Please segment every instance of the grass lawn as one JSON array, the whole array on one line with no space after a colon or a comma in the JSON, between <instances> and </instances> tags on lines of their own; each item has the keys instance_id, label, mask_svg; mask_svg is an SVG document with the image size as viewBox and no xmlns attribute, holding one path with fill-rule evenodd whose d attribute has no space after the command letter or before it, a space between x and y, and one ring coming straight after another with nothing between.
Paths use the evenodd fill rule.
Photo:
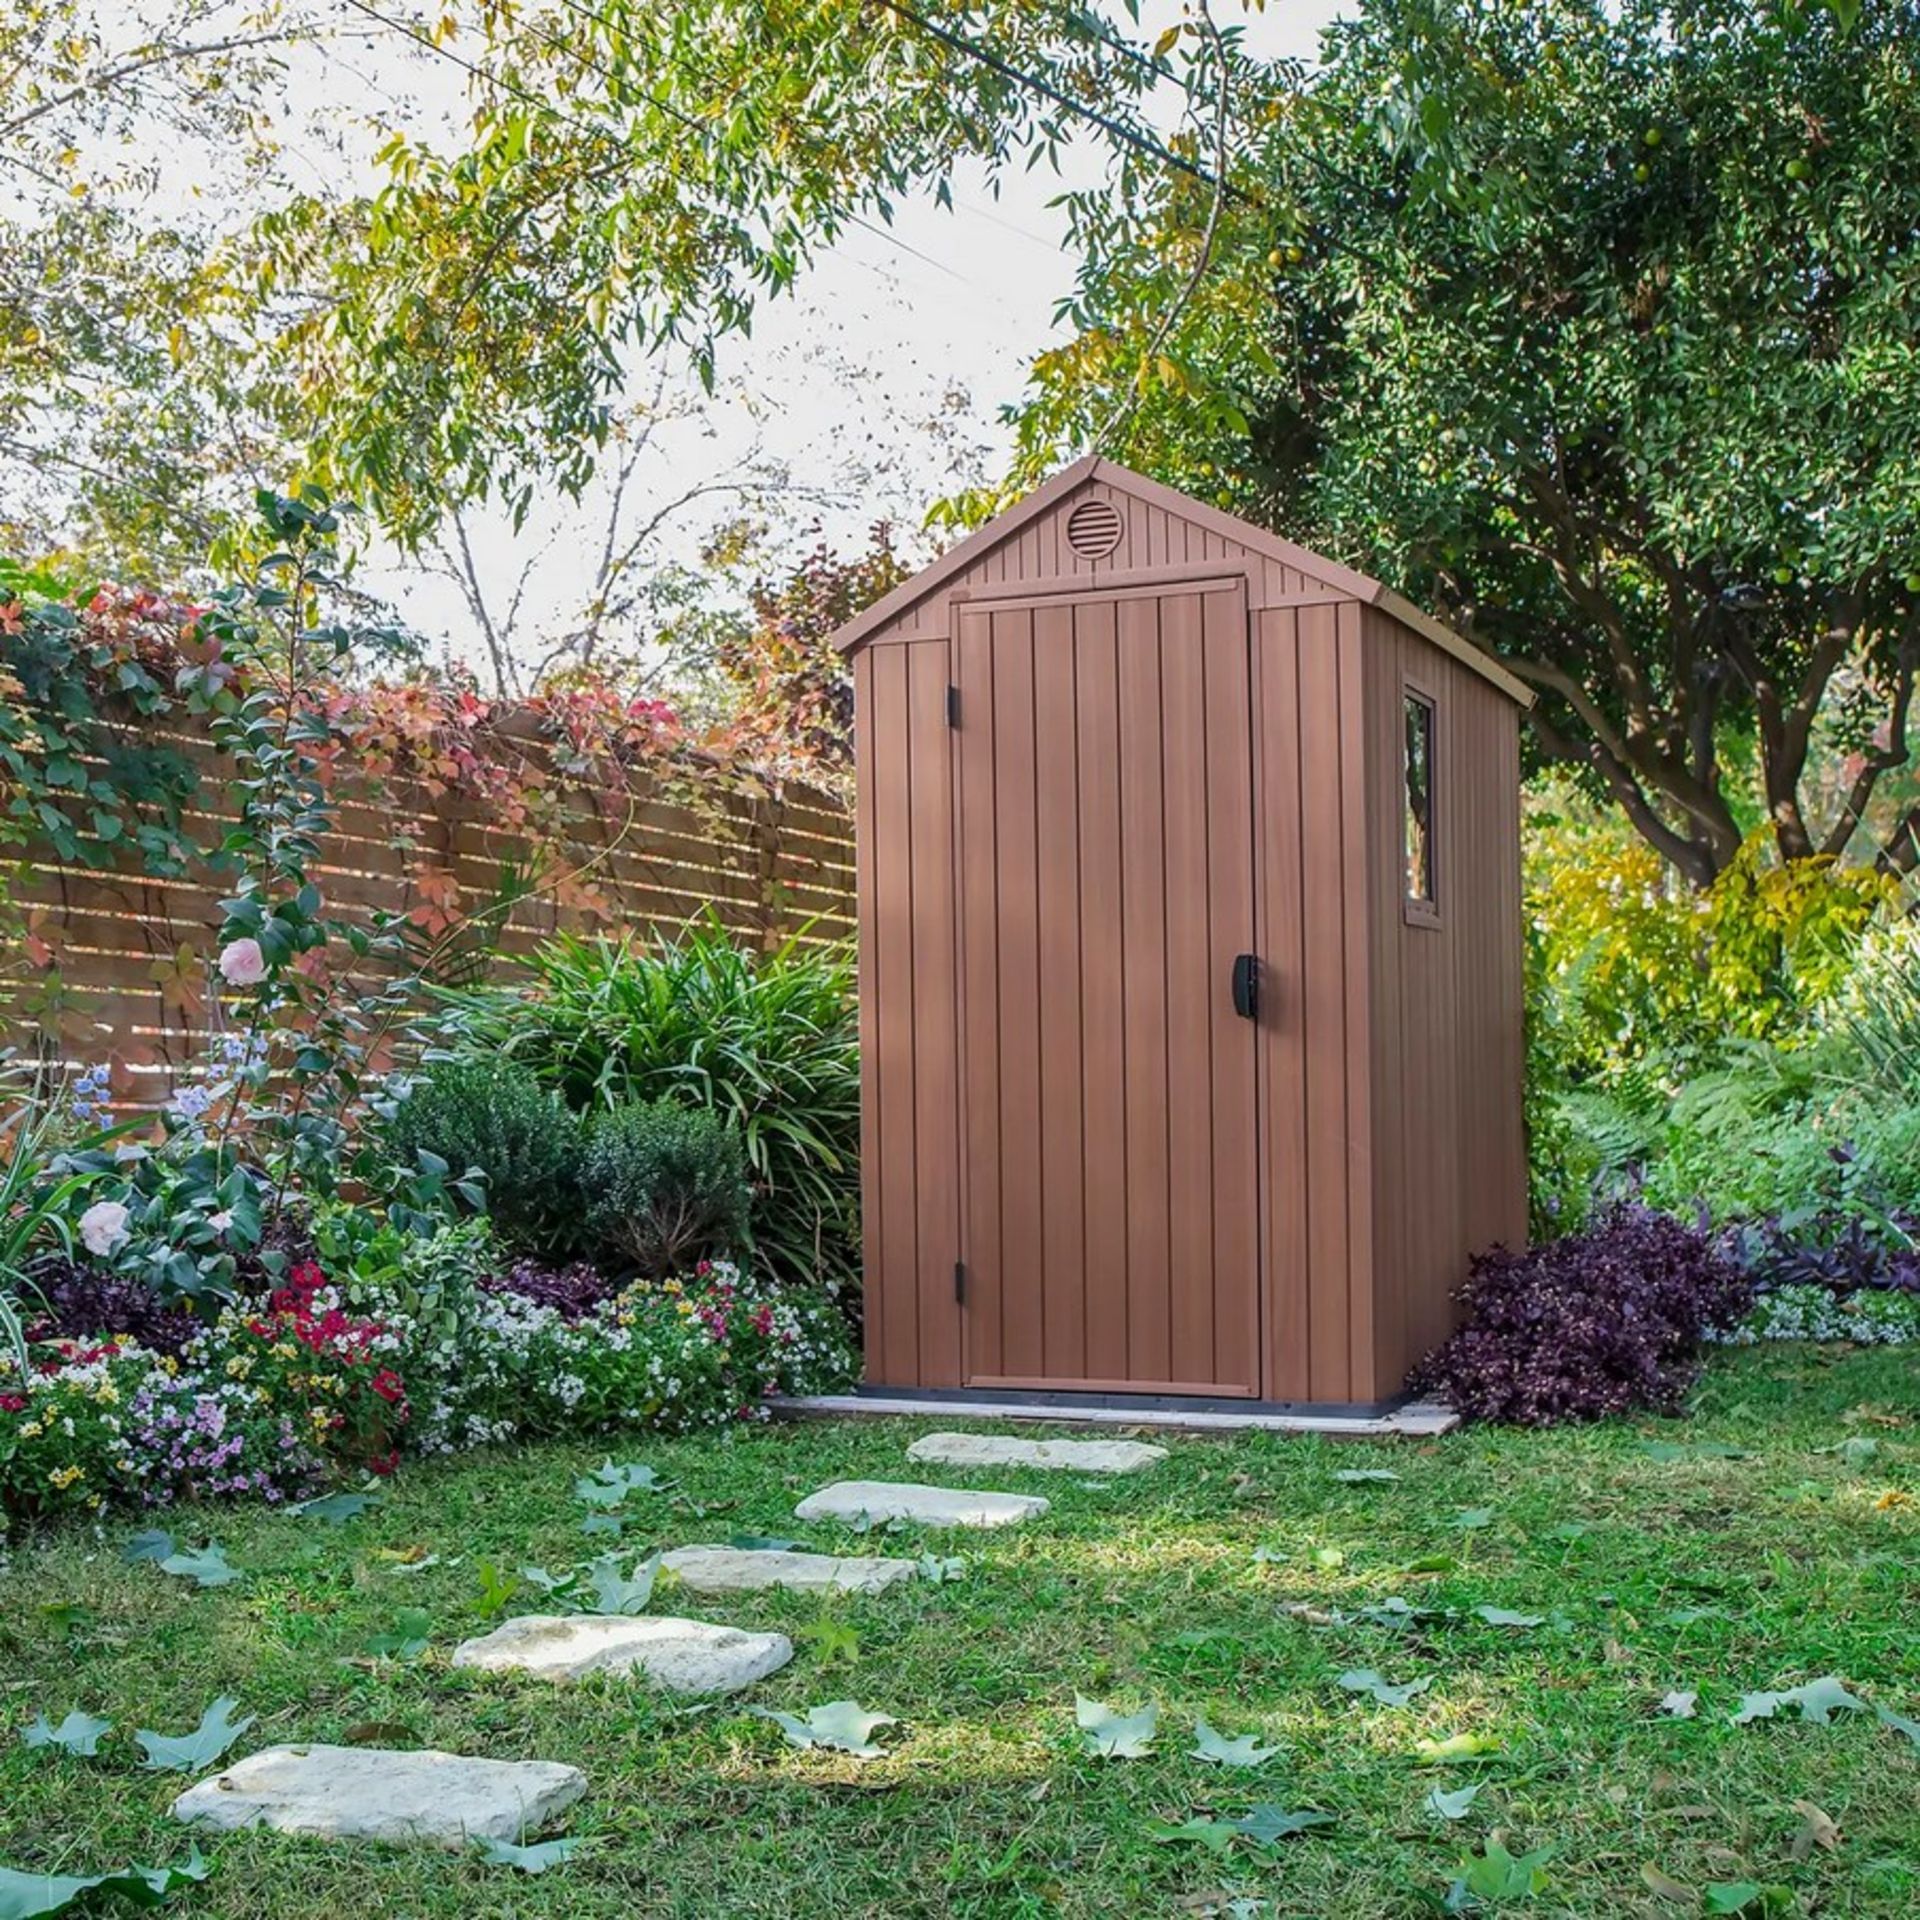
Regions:
<instances>
[{"instance_id":1,"label":"grass lawn","mask_svg":"<svg viewBox=\"0 0 1920 1920\"><path fill-rule=\"evenodd\" d=\"M7 1743L0 1755L0 1863L74 1873L184 1858L188 1840L165 1813L186 1778L137 1770L134 1727L184 1732L220 1692L259 1717L236 1750L370 1730L381 1742L577 1763L592 1785L566 1825L595 1846L537 1879L445 1854L302 1843L262 1834L210 1838L211 1878L169 1908L188 1915L635 1916L1171 1915L1229 1911L1374 1919L1435 1911L1464 1854L1501 1828L1511 1846L1555 1849L1528 1912L1610 1916L1699 1912L1707 1885L1749 1880L1793 1889L1780 1912L1904 1916L1920 1911L1920 1746L1865 1711L1730 1724L1742 1694L1836 1674L1874 1703L1920 1720L1920 1365L1912 1355L1769 1349L1718 1359L1694 1420L1540 1434L1464 1431L1436 1443L1363 1445L1265 1437L1172 1440L1174 1459L1134 1479L910 1469L901 1449L937 1421L776 1427L675 1443L636 1436L611 1451L676 1477L677 1494L637 1497L632 1551L756 1531L849 1551L965 1554L968 1577L830 1605L786 1593L706 1600L660 1588L653 1607L795 1634L794 1664L735 1701L690 1713L629 1684L558 1689L449 1671L452 1645L478 1631L479 1560L559 1569L595 1555L570 1488L608 1449L553 1446L404 1469L379 1507L343 1525L235 1508L160 1515L182 1543L218 1539L244 1579L209 1591L119 1556L138 1519L25 1542L0 1580L0 1700L10 1727L80 1707L117 1723L94 1761ZM792 1522L794 1500L824 1480L857 1475L1045 1491L1052 1514L1001 1534L861 1537ZM880 1760L796 1750L748 1704L798 1711L846 1696L899 1717ZM1262 1804L1330 1812L1337 1823L1261 1850L1156 1840L1153 1825ZM1076 1691L1128 1711L1157 1702L1160 1731L1149 1758L1089 1758L1074 1725ZM1222 1769L1189 1756L1195 1718L1280 1749L1258 1770ZM431 1616L431 1647L411 1663L361 1657L404 1606ZM1340 1688L1351 1668L1433 1684L1400 1708ZM1329 1619L1395 1596L1462 1616L1385 1624ZM1418 1744L1469 1733L1498 1744L1482 1758L1436 1764ZM1429 1792L1481 1787L1456 1824L1426 1809ZM419 1546L440 1562L405 1576L375 1550ZM1801 1802L1832 1816L1839 1844L1809 1846ZM1475 1619L1481 1604L1549 1618L1532 1630ZM1697 1689L1697 1718L1661 1717L1663 1694ZM831 1635L798 1636L824 1619L854 1629L857 1652ZM1339 1481L1364 1468L1391 1468L1397 1481Z\"/></svg>"}]
</instances>

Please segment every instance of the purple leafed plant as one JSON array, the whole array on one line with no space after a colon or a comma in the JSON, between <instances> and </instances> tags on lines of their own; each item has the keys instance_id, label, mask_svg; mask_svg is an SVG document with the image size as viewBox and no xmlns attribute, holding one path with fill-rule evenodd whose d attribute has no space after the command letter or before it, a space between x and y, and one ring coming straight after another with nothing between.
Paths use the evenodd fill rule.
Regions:
<instances>
[{"instance_id":1,"label":"purple leafed plant","mask_svg":"<svg viewBox=\"0 0 1920 1920\"><path fill-rule=\"evenodd\" d=\"M1601 1212L1587 1231L1517 1255L1502 1248L1477 1257L1462 1296L1465 1323L1416 1371L1415 1388L1442 1395L1467 1418L1523 1425L1591 1420L1636 1410L1674 1411L1695 1379L1702 1335L1736 1326L1753 1305L1754 1283L1715 1241L1697 1228L1638 1204L1620 1203Z\"/></svg>"},{"instance_id":2,"label":"purple leafed plant","mask_svg":"<svg viewBox=\"0 0 1920 1920\"><path fill-rule=\"evenodd\" d=\"M483 1292L514 1294L560 1313L568 1321L578 1321L614 1295L616 1288L595 1266L582 1262L556 1267L531 1259L512 1260L500 1273L482 1278L479 1285Z\"/></svg>"},{"instance_id":3,"label":"purple leafed plant","mask_svg":"<svg viewBox=\"0 0 1920 1920\"><path fill-rule=\"evenodd\" d=\"M116 1334L152 1351L176 1356L203 1326L192 1310L162 1306L145 1282L52 1255L35 1264L30 1276L34 1294L44 1303L44 1310L35 1314L33 1294L29 1296L28 1334L32 1340L68 1339L89 1340Z\"/></svg>"}]
</instances>

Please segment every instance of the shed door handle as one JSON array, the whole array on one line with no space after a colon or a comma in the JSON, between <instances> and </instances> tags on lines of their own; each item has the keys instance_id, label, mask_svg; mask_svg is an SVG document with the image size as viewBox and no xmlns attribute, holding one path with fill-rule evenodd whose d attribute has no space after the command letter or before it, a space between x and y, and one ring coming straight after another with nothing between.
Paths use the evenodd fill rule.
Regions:
<instances>
[{"instance_id":1,"label":"shed door handle","mask_svg":"<svg viewBox=\"0 0 1920 1920\"><path fill-rule=\"evenodd\" d=\"M1234 1010L1241 1017L1251 1019L1257 1018L1259 991L1259 959L1254 953L1242 953L1235 958L1232 969L1231 987Z\"/></svg>"}]
</instances>

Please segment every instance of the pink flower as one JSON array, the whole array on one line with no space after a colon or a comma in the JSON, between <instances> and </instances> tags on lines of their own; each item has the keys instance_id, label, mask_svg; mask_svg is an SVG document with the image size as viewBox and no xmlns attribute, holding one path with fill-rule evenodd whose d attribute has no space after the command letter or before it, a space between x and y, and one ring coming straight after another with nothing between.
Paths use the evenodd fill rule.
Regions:
<instances>
[{"instance_id":1,"label":"pink flower","mask_svg":"<svg viewBox=\"0 0 1920 1920\"><path fill-rule=\"evenodd\" d=\"M258 984L266 977L267 969L263 951L258 941L248 936L230 941L220 952L218 967L223 978L230 986L243 987Z\"/></svg>"}]
</instances>

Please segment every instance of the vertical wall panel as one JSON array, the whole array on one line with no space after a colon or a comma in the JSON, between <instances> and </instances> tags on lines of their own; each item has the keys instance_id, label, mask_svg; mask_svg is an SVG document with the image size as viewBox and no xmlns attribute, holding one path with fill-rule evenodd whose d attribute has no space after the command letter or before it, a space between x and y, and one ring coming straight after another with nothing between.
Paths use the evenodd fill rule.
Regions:
<instances>
[{"instance_id":1,"label":"vertical wall panel","mask_svg":"<svg viewBox=\"0 0 1920 1920\"><path fill-rule=\"evenodd\" d=\"M1038 878L1041 1162L1044 1290L1042 1376L1086 1378L1085 1222L1082 1129L1080 874L1074 611L1069 603L1041 607L1033 615L1034 738L1037 750L1035 853Z\"/></svg>"},{"instance_id":2,"label":"vertical wall panel","mask_svg":"<svg viewBox=\"0 0 1920 1920\"><path fill-rule=\"evenodd\" d=\"M874 892L871 941L861 969L875 1000L870 1137L881 1147L878 1177L880 1270L888 1279L883 1326L885 1378L919 1381L918 1273L914 1117L913 885L910 830L910 758L906 750L910 647L872 649L872 736L889 744L870 761L871 810L868 835Z\"/></svg>"},{"instance_id":3,"label":"vertical wall panel","mask_svg":"<svg viewBox=\"0 0 1920 1920\"><path fill-rule=\"evenodd\" d=\"M1210 968L1210 920L1203 907L1208 861L1208 791L1214 742L1208 741L1201 597L1181 594L1160 601L1164 856L1170 905L1165 917L1169 1283L1169 1379L1204 1382L1213 1378L1214 1198L1212 1178L1212 1008L1217 987ZM1186 910L1173 910L1176 881L1185 881Z\"/></svg>"},{"instance_id":4,"label":"vertical wall panel","mask_svg":"<svg viewBox=\"0 0 1920 1920\"><path fill-rule=\"evenodd\" d=\"M1033 614L1024 610L993 614L997 894L997 964L1001 1035L998 1096L1003 1264L1000 1309L1001 1364L1006 1376L1039 1378L1044 1375L1043 1139L1041 1110L1039 909L1036 834L1036 742L1034 718Z\"/></svg>"},{"instance_id":5,"label":"vertical wall panel","mask_svg":"<svg viewBox=\"0 0 1920 1920\"><path fill-rule=\"evenodd\" d=\"M991 614L963 611L956 626L955 673L964 715L959 776L960 840L959 846L961 963L967 989L962 998L965 1215L960 1253L968 1263L970 1298L965 1324L967 1374L1001 1374L1002 1261L998 1088L1001 1045L998 984L998 919L993 656Z\"/></svg>"},{"instance_id":6,"label":"vertical wall panel","mask_svg":"<svg viewBox=\"0 0 1920 1920\"><path fill-rule=\"evenodd\" d=\"M1123 938L1118 680L1115 608L1111 602L1098 602L1075 609L1077 707L1074 719L1079 777L1079 858L1083 1147L1086 1186L1085 1255L1089 1275L1108 1277L1108 1288L1086 1326L1086 1369L1089 1378L1119 1380L1127 1377L1130 1323L1127 1212L1117 1199L1126 1192L1127 1042L1125 1015L1126 946Z\"/></svg>"},{"instance_id":7,"label":"vertical wall panel","mask_svg":"<svg viewBox=\"0 0 1920 1920\"><path fill-rule=\"evenodd\" d=\"M909 845L912 870L911 967L915 1023L913 1072L914 1204L919 1379L928 1386L961 1385L960 1318L953 1285L953 1265L959 1249L958 1190L958 1081L951 735L947 722L948 646L934 642L899 650L907 656L907 741L910 763Z\"/></svg>"},{"instance_id":8,"label":"vertical wall panel","mask_svg":"<svg viewBox=\"0 0 1920 1920\"><path fill-rule=\"evenodd\" d=\"M853 663L856 765L863 771L857 785L855 810L857 933L860 972L858 1014L862 1072L861 1173L864 1356L868 1377L888 1378L884 1339L889 1293L882 1235L883 1169L887 1151L880 1110L877 900L874 848L878 751L873 713L874 649L860 651Z\"/></svg>"}]
</instances>

